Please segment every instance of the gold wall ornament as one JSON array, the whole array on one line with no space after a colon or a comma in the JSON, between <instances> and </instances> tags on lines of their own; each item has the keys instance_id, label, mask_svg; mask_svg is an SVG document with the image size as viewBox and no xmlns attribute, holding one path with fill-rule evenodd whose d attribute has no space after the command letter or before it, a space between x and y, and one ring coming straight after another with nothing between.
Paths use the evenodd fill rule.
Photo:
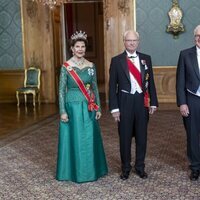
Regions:
<instances>
[{"instance_id":1,"label":"gold wall ornament","mask_svg":"<svg viewBox=\"0 0 200 200\"><path fill-rule=\"evenodd\" d=\"M111 6L111 4L110 0L104 0L103 6L104 12L104 17L106 24L106 29L108 30L111 24L110 20L111 16L110 10Z\"/></svg>"},{"instance_id":2,"label":"gold wall ornament","mask_svg":"<svg viewBox=\"0 0 200 200\"><path fill-rule=\"evenodd\" d=\"M130 11L129 5L129 1L131 0L118 0L118 7L121 12L125 15L128 15Z\"/></svg>"},{"instance_id":3,"label":"gold wall ornament","mask_svg":"<svg viewBox=\"0 0 200 200\"><path fill-rule=\"evenodd\" d=\"M37 4L31 0L28 0L26 6L27 15L32 19L36 17L38 8L37 9Z\"/></svg>"},{"instance_id":4,"label":"gold wall ornament","mask_svg":"<svg viewBox=\"0 0 200 200\"><path fill-rule=\"evenodd\" d=\"M32 0L33 2L42 3L43 5L47 5L48 6L52 9L56 6L59 6L65 3L86 3L99 2L103 2L103 0Z\"/></svg>"},{"instance_id":5,"label":"gold wall ornament","mask_svg":"<svg viewBox=\"0 0 200 200\"><path fill-rule=\"evenodd\" d=\"M32 0L33 2L42 3L43 5L47 5L48 6L52 9L56 6L59 6L65 3L69 3L73 1L71 0Z\"/></svg>"},{"instance_id":6,"label":"gold wall ornament","mask_svg":"<svg viewBox=\"0 0 200 200\"><path fill-rule=\"evenodd\" d=\"M168 15L170 19L170 23L167 27L167 30L166 31L173 34L174 38L177 38L179 34L180 33L185 31L184 26L181 22L183 15L183 13L180 7L179 8L178 0L173 0L172 6L169 12L168 11Z\"/></svg>"}]
</instances>

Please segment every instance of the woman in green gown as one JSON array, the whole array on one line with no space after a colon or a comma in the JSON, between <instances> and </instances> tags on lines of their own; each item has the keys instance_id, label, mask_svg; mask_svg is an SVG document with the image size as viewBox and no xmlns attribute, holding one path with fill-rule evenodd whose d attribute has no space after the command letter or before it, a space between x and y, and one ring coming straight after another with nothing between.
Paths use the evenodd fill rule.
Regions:
<instances>
[{"instance_id":1,"label":"woman in green gown","mask_svg":"<svg viewBox=\"0 0 200 200\"><path fill-rule=\"evenodd\" d=\"M98 120L101 116L100 103L96 77L96 70L94 64L84 58L87 42L87 35L83 32L80 31L71 36L71 48L73 55L61 68L59 87L59 98L60 120L59 133L57 166L56 179L62 181L72 181L78 183L93 181L107 174L108 170L103 146L99 124ZM96 104L93 108L89 107L89 100L85 97L88 93L89 98L92 93L95 98L93 105ZM82 82L85 87L86 95L82 92L78 83L76 82ZM82 81L78 81L71 74L73 71Z\"/></svg>"}]
</instances>

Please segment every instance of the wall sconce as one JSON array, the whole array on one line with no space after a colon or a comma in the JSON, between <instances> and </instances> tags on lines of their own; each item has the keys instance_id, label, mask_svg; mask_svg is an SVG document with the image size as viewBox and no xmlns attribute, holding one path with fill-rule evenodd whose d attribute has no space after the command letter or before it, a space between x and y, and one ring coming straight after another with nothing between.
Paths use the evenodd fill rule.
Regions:
<instances>
[{"instance_id":1,"label":"wall sconce","mask_svg":"<svg viewBox=\"0 0 200 200\"><path fill-rule=\"evenodd\" d=\"M173 0L172 6L169 12L168 11L168 15L170 19L170 23L167 27L166 31L169 33L173 34L173 35L175 39L178 38L179 33L184 32L185 30L183 24L181 22L183 15L183 13L180 7L179 8L178 0Z\"/></svg>"}]
</instances>

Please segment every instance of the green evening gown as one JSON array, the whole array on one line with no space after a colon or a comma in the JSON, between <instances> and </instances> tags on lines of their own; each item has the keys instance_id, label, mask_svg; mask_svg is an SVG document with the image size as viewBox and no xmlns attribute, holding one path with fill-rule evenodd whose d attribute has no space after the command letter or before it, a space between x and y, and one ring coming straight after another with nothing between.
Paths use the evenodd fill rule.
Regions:
<instances>
[{"instance_id":1,"label":"green evening gown","mask_svg":"<svg viewBox=\"0 0 200 200\"><path fill-rule=\"evenodd\" d=\"M79 183L94 181L103 176L107 174L108 170L103 146L100 129L99 125L98 120L95 119L96 111L88 111L88 103L80 90L71 76L67 71L65 67L62 67L60 75L59 92L59 102L60 114L67 113L70 120L67 123L60 121L59 132L58 152L57 167L56 180L62 180L71 181ZM84 83L84 84L88 84L92 87L95 94L96 99L96 103L100 106L100 102L96 79L96 72L94 64L93 67L85 67L84 69L80 69L76 67L72 67L76 72Z\"/></svg>"}]
</instances>

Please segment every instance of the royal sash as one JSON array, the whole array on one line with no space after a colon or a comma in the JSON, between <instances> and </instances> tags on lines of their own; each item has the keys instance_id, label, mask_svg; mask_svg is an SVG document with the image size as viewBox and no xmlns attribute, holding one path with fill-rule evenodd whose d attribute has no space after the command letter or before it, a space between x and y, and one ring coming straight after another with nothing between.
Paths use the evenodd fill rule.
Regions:
<instances>
[{"instance_id":1,"label":"royal sash","mask_svg":"<svg viewBox=\"0 0 200 200\"><path fill-rule=\"evenodd\" d=\"M78 86L80 90L88 102L88 109L89 111L93 111L93 110L97 111L99 107L95 102L95 98L93 93L91 96L89 95L87 90L83 82L75 71L72 67L71 68L67 62L66 62L62 65L64 65L68 72L71 76L75 82Z\"/></svg>"},{"instance_id":2,"label":"royal sash","mask_svg":"<svg viewBox=\"0 0 200 200\"><path fill-rule=\"evenodd\" d=\"M144 93L144 105L145 107L149 107L149 104L148 99L149 95L147 90L145 91L143 91L142 83L142 79L141 74L134 64L132 63L130 59L127 58L127 61L130 73L132 74L140 87Z\"/></svg>"}]
</instances>

